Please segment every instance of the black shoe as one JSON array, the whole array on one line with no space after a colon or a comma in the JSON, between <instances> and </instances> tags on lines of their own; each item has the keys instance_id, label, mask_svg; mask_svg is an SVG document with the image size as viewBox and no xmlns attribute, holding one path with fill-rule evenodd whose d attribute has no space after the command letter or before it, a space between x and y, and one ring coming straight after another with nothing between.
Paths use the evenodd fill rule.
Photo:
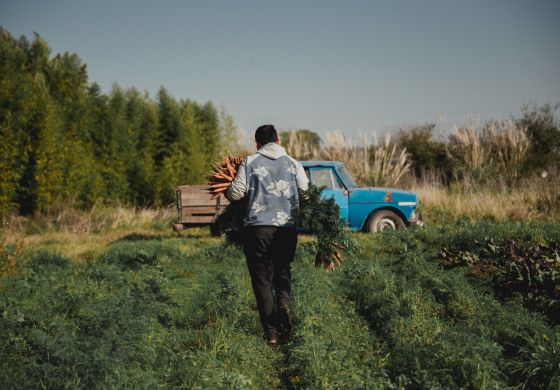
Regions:
<instances>
[{"instance_id":1,"label":"black shoe","mask_svg":"<svg viewBox=\"0 0 560 390\"><path fill-rule=\"evenodd\" d=\"M268 338L266 342L268 346L273 347L279 346L278 345L278 339L276 338Z\"/></svg>"},{"instance_id":2,"label":"black shoe","mask_svg":"<svg viewBox=\"0 0 560 390\"><path fill-rule=\"evenodd\" d=\"M292 317L291 312L289 306L285 305L280 307L277 314L279 335L280 335L280 340L282 344L289 341L292 336Z\"/></svg>"}]
</instances>

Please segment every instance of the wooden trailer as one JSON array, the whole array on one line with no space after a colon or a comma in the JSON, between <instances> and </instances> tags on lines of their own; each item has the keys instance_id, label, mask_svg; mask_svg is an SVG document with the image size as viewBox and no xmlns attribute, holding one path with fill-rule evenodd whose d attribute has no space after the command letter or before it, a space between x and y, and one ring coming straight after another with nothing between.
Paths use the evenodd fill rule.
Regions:
<instances>
[{"instance_id":1,"label":"wooden trailer","mask_svg":"<svg viewBox=\"0 0 560 390\"><path fill-rule=\"evenodd\" d=\"M196 226L205 226L210 225L212 234L219 234L213 227L218 216L230 202L223 195L215 199L211 199L211 195L206 191L207 185L183 185L176 188L176 195L178 215L178 222L172 226L174 230L179 231L187 227Z\"/></svg>"}]
</instances>

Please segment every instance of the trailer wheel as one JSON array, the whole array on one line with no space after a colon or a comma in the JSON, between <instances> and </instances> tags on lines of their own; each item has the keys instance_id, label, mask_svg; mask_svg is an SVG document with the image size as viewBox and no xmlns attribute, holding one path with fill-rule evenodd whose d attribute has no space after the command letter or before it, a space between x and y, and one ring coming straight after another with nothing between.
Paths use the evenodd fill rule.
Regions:
<instances>
[{"instance_id":1,"label":"trailer wheel","mask_svg":"<svg viewBox=\"0 0 560 390\"><path fill-rule=\"evenodd\" d=\"M178 224L173 224L172 226L173 230L177 232L182 230L184 229L184 225L180 223L176 223Z\"/></svg>"},{"instance_id":2,"label":"trailer wheel","mask_svg":"<svg viewBox=\"0 0 560 390\"><path fill-rule=\"evenodd\" d=\"M403 220L399 215L392 211L388 210L380 210L376 212L369 218L367 226L367 231L373 233L385 230L395 230L405 228L405 224Z\"/></svg>"}]
</instances>

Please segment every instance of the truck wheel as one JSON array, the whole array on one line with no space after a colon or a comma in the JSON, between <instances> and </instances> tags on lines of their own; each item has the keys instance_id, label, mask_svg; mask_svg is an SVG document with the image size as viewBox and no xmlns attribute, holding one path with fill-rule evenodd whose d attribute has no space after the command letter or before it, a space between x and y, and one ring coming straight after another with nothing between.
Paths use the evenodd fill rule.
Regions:
<instances>
[{"instance_id":1,"label":"truck wheel","mask_svg":"<svg viewBox=\"0 0 560 390\"><path fill-rule=\"evenodd\" d=\"M372 233L381 231L386 230L395 230L404 228L405 224L401 217L394 212L389 210L380 210L376 212L369 218L367 226L367 231Z\"/></svg>"}]
</instances>

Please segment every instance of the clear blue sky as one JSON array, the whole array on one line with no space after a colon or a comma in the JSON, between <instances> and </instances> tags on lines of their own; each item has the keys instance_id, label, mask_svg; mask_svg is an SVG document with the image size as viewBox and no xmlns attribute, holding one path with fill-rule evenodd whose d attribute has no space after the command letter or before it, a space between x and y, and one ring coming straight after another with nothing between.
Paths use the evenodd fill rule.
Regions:
<instances>
[{"instance_id":1,"label":"clear blue sky","mask_svg":"<svg viewBox=\"0 0 560 390\"><path fill-rule=\"evenodd\" d=\"M381 131L414 123L439 122L438 113L444 113L451 122L463 123L467 113L479 115L482 120L517 115L522 104L531 100L541 103L560 102L560 0L482 0L456 1L450 0L316 1L60 1L0 0L0 25L16 36L38 32L51 45L53 53L68 51L77 53L87 65L89 77L109 92L113 82L147 91L153 96L162 84L177 98L189 98L223 104L239 126L251 130L263 123L275 123L279 129L309 128L320 133L336 128L353 135L360 129Z\"/></svg>"}]
</instances>

